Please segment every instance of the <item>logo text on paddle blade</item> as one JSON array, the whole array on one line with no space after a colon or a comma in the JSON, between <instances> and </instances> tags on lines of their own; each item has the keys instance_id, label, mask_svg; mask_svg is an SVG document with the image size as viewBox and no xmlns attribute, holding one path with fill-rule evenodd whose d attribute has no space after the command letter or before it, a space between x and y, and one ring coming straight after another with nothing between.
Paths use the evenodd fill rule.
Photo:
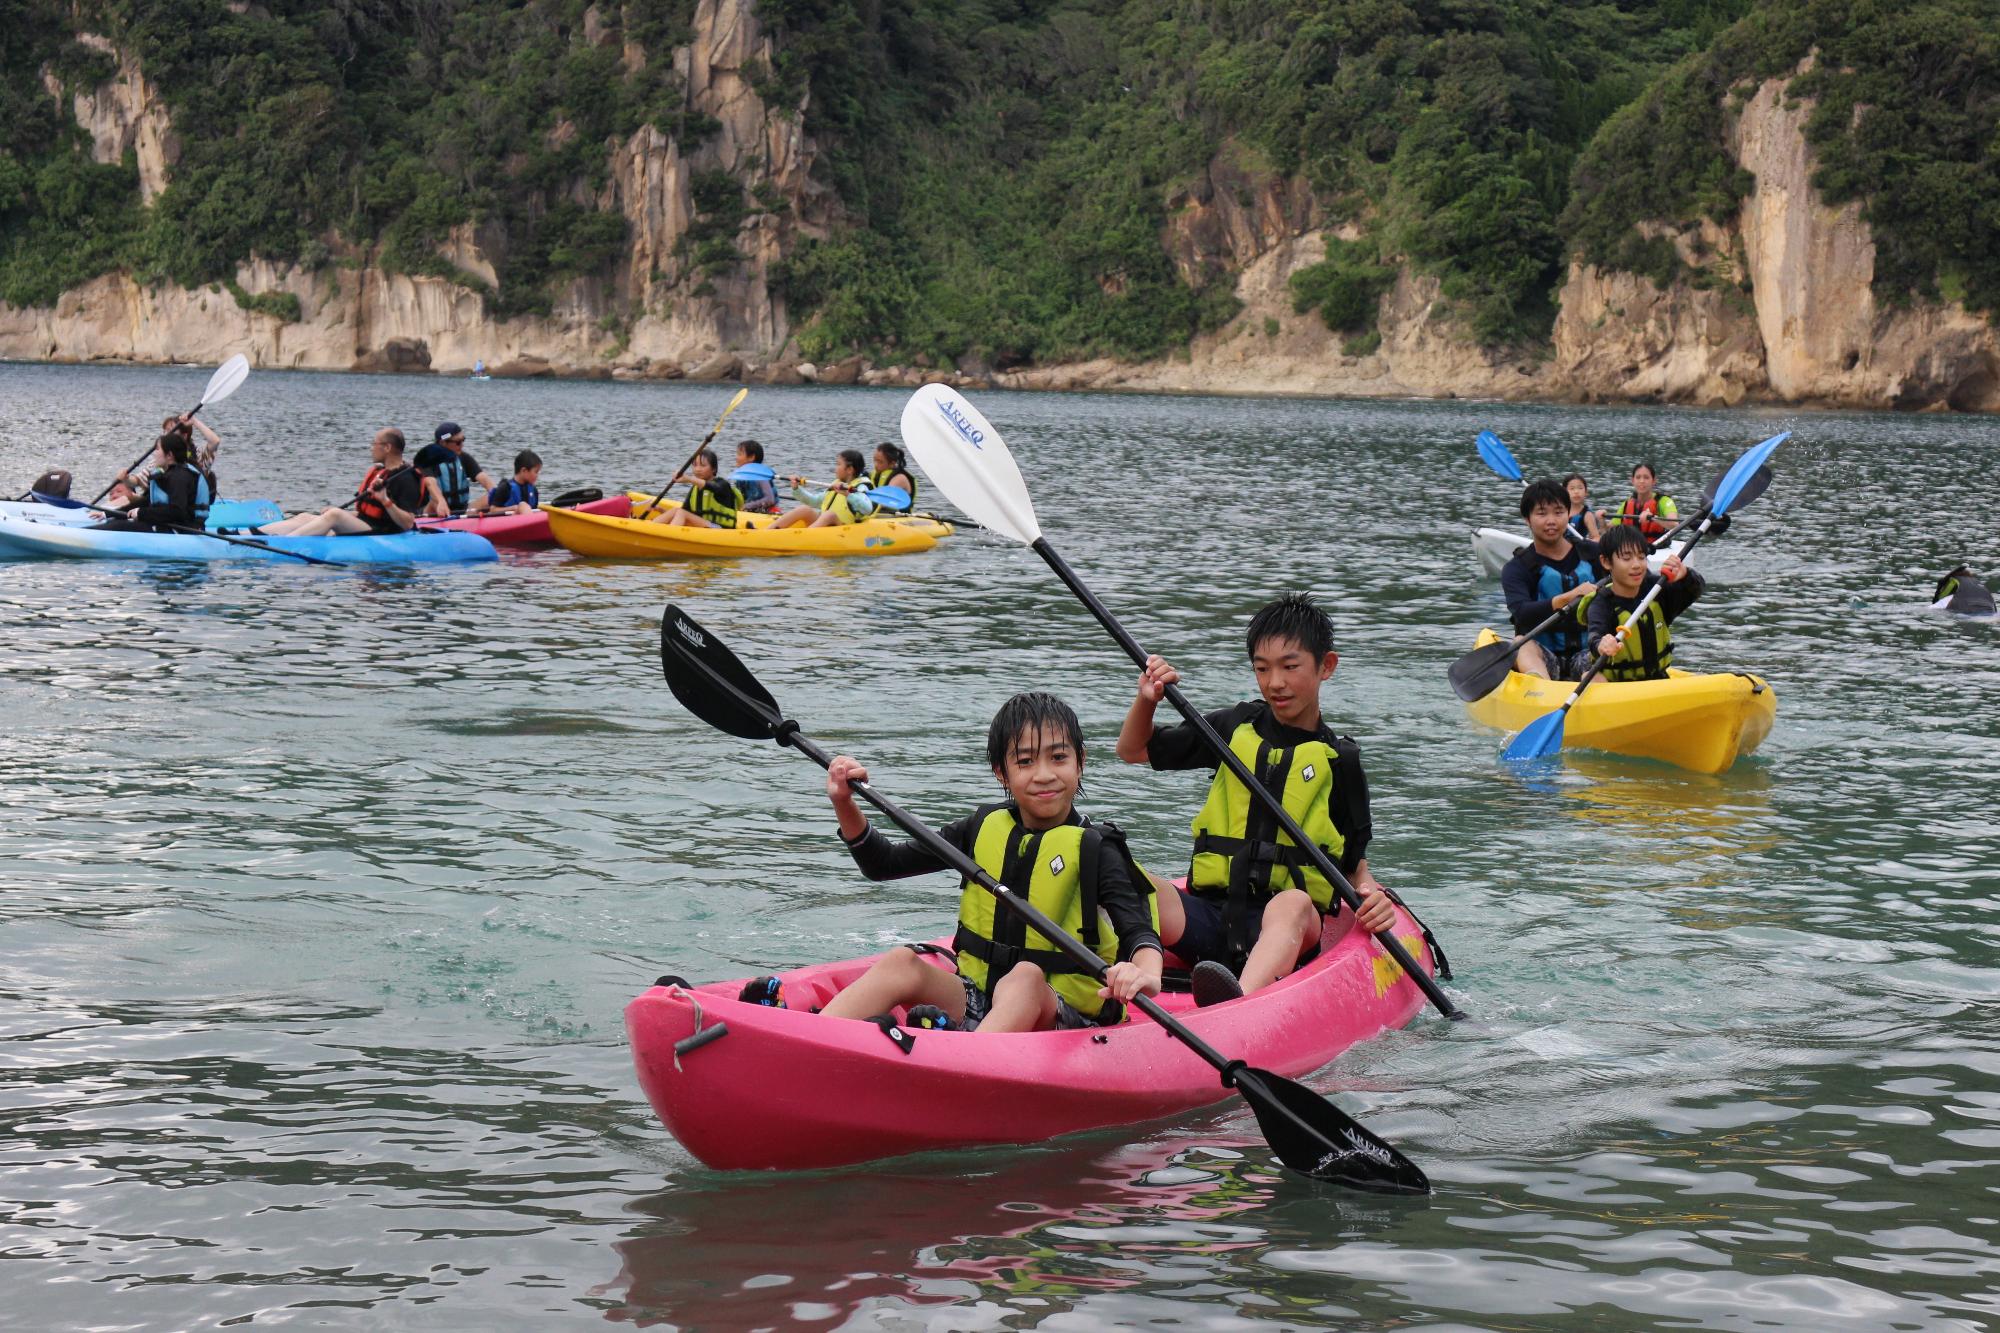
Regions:
<instances>
[{"instance_id":1,"label":"logo text on paddle blade","mask_svg":"<svg viewBox=\"0 0 2000 1333\"><path fill-rule=\"evenodd\" d=\"M937 402L940 413L955 433L974 448L983 450L983 432L973 425L958 403L952 400L940 398Z\"/></svg>"},{"instance_id":2,"label":"logo text on paddle blade","mask_svg":"<svg viewBox=\"0 0 2000 1333\"><path fill-rule=\"evenodd\" d=\"M676 616L674 624L677 630L684 639L698 647L706 648L706 639L702 633L683 618Z\"/></svg>"}]
</instances>

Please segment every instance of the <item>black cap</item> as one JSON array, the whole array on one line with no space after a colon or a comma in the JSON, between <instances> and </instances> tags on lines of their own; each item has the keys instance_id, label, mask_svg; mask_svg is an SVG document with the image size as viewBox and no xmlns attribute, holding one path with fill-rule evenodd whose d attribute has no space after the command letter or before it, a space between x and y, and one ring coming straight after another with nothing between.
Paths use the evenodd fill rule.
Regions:
<instances>
[{"instance_id":1,"label":"black cap","mask_svg":"<svg viewBox=\"0 0 2000 1333\"><path fill-rule=\"evenodd\" d=\"M71 486L71 475L67 470L53 468L46 471L33 483L31 489L35 494L64 499L69 498Z\"/></svg>"},{"instance_id":2,"label":"black cap","mask_svg":"<svg viewBox=\"0 0 2000 1333\"><path fill-rule=\"evenodd\" d=\"M434 442L441 443L452 438L463 434L462 428L456 423L448 421L437 426L434 432Z\"/></svg>"}]
</instances>

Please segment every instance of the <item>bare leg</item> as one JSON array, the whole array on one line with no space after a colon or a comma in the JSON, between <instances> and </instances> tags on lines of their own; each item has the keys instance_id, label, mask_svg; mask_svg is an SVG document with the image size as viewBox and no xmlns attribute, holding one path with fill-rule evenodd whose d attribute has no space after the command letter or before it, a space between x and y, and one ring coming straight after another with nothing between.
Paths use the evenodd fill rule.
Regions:
<instances>
[{"instance_id":1,"label":"bare leg","mask_svg":"<svg viewBox=\"0 0 2000 1333\"><path fill-rule=\"evenodd\" d=\"M717 524L684 508L671 511L663 521L669 526L682 526L706 528L716 528Z\"/></svg>"},{"instance_id":2,"label":"bare leg","mask_svg":"<svg viewBox=\"0 0 2000 1333\"><path fill-rule=\"evenodd\" d=\"M822 1008L823 1016L858 1019L865 1019L901 1006L932 1004L945 1011L955 1022L963 1022L965 993L957 974L925 963L907 946L893 949Z\"/></svg>"},{"instance_id":3,"label":"bare leg","mask_svg":"<svg viewBox=\"0 0 2000 1333\"><path fill-rule=\"evenodd\" d=\"M1160 939L1170 949L1179 941L1185 929L1186 917L1180 891L1172 884L1161 877L1148 872L1148 877L1152 882L1158 908Z\"/></svg>"},{"instance_id":4,"label":"bare leg","mask_svg":"<svg viewBox=\"0 0 2000 1333\"><path fill-rule=\"evenodd\" d=\"M1527 642L1517 651L1514 661L1514 669L1519 672L1547 679L1551 677L1551 673L1542 650L1534 641Z\"/></svg>"},{"instance_id":5,"label":"bare leg","mask_svg":"<svg viewBox=\"0 0 2000 1333\"><path fill-rule=\"evenodd\" d=\"M827 510L819 514L811 523L810 527L819 527L838 526L843 522L836 510Z\"/></svg>"},{"instance_id":6,"label":"bare leg","mask_svg":"<svg viewBox=\"0 0 2000 1333\"><path fill-rule=\"evenodd\" d=\"M1278 894L1265 906L1260 937L1251 952L1240 977L1245 994L1252 993L1287 975L1297 966L1298 960L1320 936L1320 920L1318 912L1307 893L1293 888Z\"/></svg>"},{"instance_id":7,"label":"bare leg","mask_svg":"<svg viewBox=\"0 0 2000 1333\"><path fill-rule=\"evenodd\" d=\"M1018 963L993 987L990 1011L978 1026L981 1033L1038 1031L1054 1027L1056 1017L1056 996L1040 968L1033 963Z\"/></svg>"},{"instance_id":8,"label":"bare leg","mask_svg":"<svg viewBox=\"0 0 2000 1333\"><path fill-rule=\"evenodd\" d=\"M775 528L786 528L811 522L819 511L814 506L800 505L786 511L771 525Z\"/></svg>"}]
</instances>

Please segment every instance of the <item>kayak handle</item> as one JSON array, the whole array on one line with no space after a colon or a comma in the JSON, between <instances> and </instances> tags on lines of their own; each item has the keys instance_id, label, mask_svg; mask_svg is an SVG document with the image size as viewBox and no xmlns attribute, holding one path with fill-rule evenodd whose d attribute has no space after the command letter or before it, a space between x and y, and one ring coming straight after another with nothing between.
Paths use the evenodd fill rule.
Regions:
<instances>
[{"instance_id":1,"label":"kayak handle","mask_svg":"<svg viewBox=\"0 0 2000 1333\"><path fill-rule=\"evenodd\" d=\"M701 1029L674 1043L675 1056L683 1056L728 1034L729 1030L725 1021L719 1022Z\"/></svg>"}]
</instances>

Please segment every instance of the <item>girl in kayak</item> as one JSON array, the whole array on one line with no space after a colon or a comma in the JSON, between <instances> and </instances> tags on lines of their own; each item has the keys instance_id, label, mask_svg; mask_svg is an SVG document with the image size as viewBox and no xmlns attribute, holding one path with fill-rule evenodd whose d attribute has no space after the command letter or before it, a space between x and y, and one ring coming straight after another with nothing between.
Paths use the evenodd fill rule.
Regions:
<instances>
[{"instance_id":1,"label":"girl in kayak","mask_svg":"<svg viewBox=\"0 0 2000 1333\"><path fill-rule=\"evenodd\" d=\"M1003 885L1026 893L1030 902L1099 954L1109 966L1103 982L1082 971L975 883L961 882L955 973L931 965L909 946L892 950L824 1007L825 1016L864 1019L902 1007L934 1009L909 1020L991 1032L1017 1032L1112 1025L1122 1021L1125 1001L1159 992L1163 958L1145 874L1136 868L1115 825L1090 823L1075 808L1085 757L1080 725L1070 707L1050 694L1037 692L1013 696L996 714L987 737L987 759L1007 798L938 830ZM828 769L827 789L843 839L865 876L879 882L948 868L918 843L893 841L872 827L855 802L850 782L867 780L866 770L852 757L838 756Z\"/></svg>"},{"instance_id":2,"label":"girl in kayak","mask_svg":"<svg viewBox=\"0 0 2000 1333\"><path fill-rule=\"evenodd\" d=\"M160 465L147 476L136 480L121 472L116 479L135 499L121 516L105 519L104 528L167 530L179 528L201 529L206 523L213 495L207 478L191 464L192 448L189 434L171 431L159 435L154 456Z\"/></svg>"},{"instance_id":3,"label":"girl in kayak","mask_svg":"<svg viewBox=\"0 0 2000 1333\"><path fill-rule=\"evenodd\" d=\"M682 507L665 512L653 520L672 526L733 529L738 526L738 515L743 506L742 492L733 482L718 477L718 459L712 449L702 448L695 457L692 477L676 477L673 482L689 481L691 489Z\"/></svg>"},{"instance_id":4,"label":"girl in kayak","mask_svg":"<svg viewBox=\"0 0 2000 1333\"><path fill-rule=\"evenodd\" d=\"M444 503L434 480L404 463L405 439L399 429L383 428L371 441L371 466L357 490L351 513L345 506L330 507L318 514L301 514L251 531L255 536L389 535L409 531L429 500Z\"/></svg>"},{"instance_id":5,"label":"girl in kayak","mask_svg":"<svg viewBox=\"0 0 2000 1333\"><path fill-rule=\"evenodd\" d=\"M904 491L911 498L902 504L882 506L906 513L913 505L917 485L907 466L903 449L894 443L884 442L875 447L873 459L874 466L869 478L872 489L892 488Z\"/></svg>"},{"instance_id":6,"label":"girl in kayak","mask_svg":"<svg viewBox=\"0 0 2000 1333\"><path fill-rule=\"evenodd\" d=\"M1658 576L1647 573L1650 545L1637 528L1626 524L1612 529L1601 550L1610 571L1610 589L1590 595L1585 613L1586 640L1596 653L1608 659L1602 673L1607 681L1637 681L1665 679L1672 661L1671 623L1703 593L1705 585L1699 573L1685 567L1677 555L1666 559ZM1638 603L1657 583L1668 584L1622 640L1616 632L1627 624Z\"/></svg>"},{"instance_id":7,"label":"girl in kayak","mask_svg":"<svg viewBox=\"0 0 2000 1333\"><path fill-rule=\"evenodd\" d=\"M1676 502L1669 496L1656 490L1656 470L1651 463L1642 461L1634 466L1631 476L1632 493L1608 520L1611 525L1635 525L1649 541L1669 532L1679 518Z\"/></svg>"},{"instance_id":8,"label":"girl in kayak","mask_svg":"<svg viewBox=\"0 0 2000 1333\"><path fill-rule=\"evenodd\" d=\"M1606 525L1602 511L1589 507L1589 484L1580 474L1571 473L1562 482L1568 498L1567 525L1573 537L1596 543L1602 540Z\"/></svg>"},{"instance_id":9,"label":"girl in kayak","mask_svg":"<svg viewBox=\"0 0 2000 1333\"><path fill-rule=\"evenodd\" d=\"M782 514L773 526L777 528L805 525L816 527L850 524L872 512L875 504L867 498L868 482L863 473L863 457L857 449L845 449L836 458L834 484L818 496L811 495L804 490L807 481L802 477L792 477L794 497L806 502Z\"/></svg>"},{"instance_id":10,"label":"girl in kayak","mask_svg":"<svg viewBox=\"0 0 2000 1333\"><path fill-rule=\"evenodd\" d=\"M1206 1006L1256 991L1289 974L1319 951L1323 915L1339 911L1333 887L1306 855L1280 839L1275 819L1217 759L1198 730L1189 723L1155 730L1154 711L1179 674L1162 657L1149 658L1118 740L1117 755L1128 764L1149 763L1155 770L1215 769L1207 800L1193 821L1194 844L1186 892L1161 895L1161 937L1192 968L1191 981L1197 1005ZM1262 699L1206 715L1208 723L1282 798L1285 808L1361 894L1360 926L1378 935L1396 922L1394 902L1371 873L1365 855L1372 831L1367 784L1355 743L1325 725L1319 691L1338 665L1328 616L1305 594L1288 594L1260 610L1250 621L1246 647Z\"/></svg>"}]
</instances>

